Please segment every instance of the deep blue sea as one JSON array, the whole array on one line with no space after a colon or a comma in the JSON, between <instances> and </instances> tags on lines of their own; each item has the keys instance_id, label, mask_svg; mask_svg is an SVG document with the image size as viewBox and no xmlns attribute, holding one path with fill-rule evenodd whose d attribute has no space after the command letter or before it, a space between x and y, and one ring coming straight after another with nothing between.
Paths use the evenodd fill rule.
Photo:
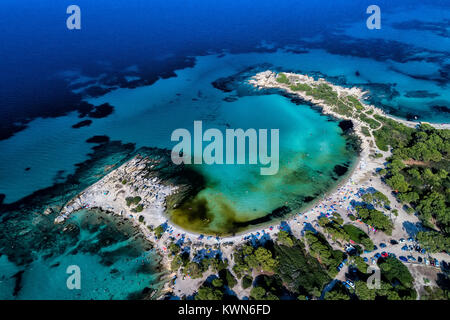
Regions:
<instances>
[{"instance_id":1,"label":"deep blue sea","mask_svg":"<svg viewBox=\"0 0 450 320\"><path fill-rule=\"evenodd\" d=\"M224 1L146 0L27 0L2 0L0 6L0 214L0 299L118 299L135 298L161 286L155 254L137 238L128 238L131 226L118 224L107 217L93 223L89 212L80 212L69 224L74 231L68 234L51 223L51 218L40 214L47 205L60 206L83 188L99 179L106 165L119 164L129 158L140 146L170 148L170 132L179 127L189 127L193 120L203 120L212 126L225 128L229 125L283 127L287 133L283 151L290 165L301 154L313 157L307 171L316 179L314 191L303 174L303 183L284 190L278 189L284 178L266 181L269 190L280 190L280 199L264 197L263 190L253 182L245 185L253 197L232 191L235 176L251 182L251 172L202 168L202 172L223 189L231 202L244 211L257 207L254 219L265 209L270 210L300 194L304 197L315 196L332 185L332 165L348 165L352 158L345 150L345 140L337 123L304 105L296 105L280 95L261 95L250 90L244 82L252 73L268 69L307 73L346 86L360 86L370 91L370 102L396 117L447 124L450 119L450 3L446 1L376 1L381 10L381 30L368 30L366 9L373 1L228 0ZM65 285L66 266L78 263L89 277L89 285L78 292L68 291ZM81 30L68 30L66 9L71 3L81 7ZM101 145L85 142L93 136L108 136L109 142ZM282 172L294 172L299 175L299 167L284 165ZM203 193L210 196L216 191L209 185ZM142 254L151 258L141 266ZM293 122L282 124L283 117ZM271 108L279 111L271 117ZM308 166L303 157L300 165ZM89 121L76 128L81 121Z\"/></svg>"}]
</instances>

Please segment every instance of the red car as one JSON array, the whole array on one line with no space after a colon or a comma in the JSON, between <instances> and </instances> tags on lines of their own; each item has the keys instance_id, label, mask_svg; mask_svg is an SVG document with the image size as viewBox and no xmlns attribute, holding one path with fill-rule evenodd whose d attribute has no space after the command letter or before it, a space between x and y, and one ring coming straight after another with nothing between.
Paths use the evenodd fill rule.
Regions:
<instances>
[{"instance_id":1,"label":"red car","mask_svg":"<svg viewBox=\"0 0 450 320\"><path fill-rule=\"evenodd\" d=\"M384 258L388 257L388 254L387 253L383 251L381 254L382 257Z\"/></svg>"}]
</instances>

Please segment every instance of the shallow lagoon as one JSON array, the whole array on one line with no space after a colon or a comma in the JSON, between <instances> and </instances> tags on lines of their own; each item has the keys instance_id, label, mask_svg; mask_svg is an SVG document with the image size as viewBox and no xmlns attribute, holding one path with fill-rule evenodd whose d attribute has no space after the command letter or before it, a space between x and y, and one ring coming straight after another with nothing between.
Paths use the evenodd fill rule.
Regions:
<instances>
[{"instance_id":1,"label":"shallow lagoon","mask_svg":"<svg viewBox=\"0 0 450 320\"><path fill-rule=\"evenodd\" d=\"M261 223L261 219L278 209L287 212L300 209L309 203L312 199L324 193L337 182L338 176L334 170L335 166L349 166L355 158L355 154L346 144L346 139L337 121L332 121L306 105L295 105L288 98L276 94L264 96L247 96L225 105L219 110L217 118L232 128L263 128L280 130L280 169L276 175L260 175L260 165L241 164L225 165L190 165L205 176L206 187L201 192L177 209L170 211L170 217L177 224L191 231L218 234L230 234ZM226 130L224 126L219 129ZM266 223L272 219L267 219Z\"/></svg>"},{"instance_id":2,"label":"shallow lagoon","mask_svg":"<svg viewBox=\"0 0 450 320\"><path fill-rule=\"evenodd\" d=\"M224 111L242 107L244 97L233 103L224 103L222 99L231 96L213 88L210 82L256 64L267 63L281 70L319 74L341 84L367 86L372 92L377 105L400 117L420 116L420 121L449 122L449 114L448 65L449 37L420 27L414 20L442 21L448 14L448 7L428 8L417 3L404 12L403 4L396 10L386 3L383 7L383 30L373 32L365 28L365 11L358 4L355 10L342 10L342 2L315 10L305 5L300 11L293 10L290 4L254 11L242 10L240 1L234 9L203 10L202 19L186 19L190 28L194 20L197 27L185 29L186 24L175 25L160 21L162 10L153 10L154 2L150 11L126 4L116 10L120 23L110 24L110 15L96 15L89 25L88 40L84 36L76 46L63 28L55 28L53 23L62 23L59 10L53 8L49 19L41 19L35 8L27 11L19 7L16 15L5 9L4 26L21 25L25 28L15 28L6 45L2 68L8 76L3 77L2 88L7 85L17 87L18 96L28 97L27 92L49 89L45 86L33 86L49 78L54 79L55 73L97 69L97 75L105 71L97 65L98 59L109 68L119 70L115 63L145 65L154 57L161 66L167 63L164 57L175 56L181 47L189 49L203 43L219 52L226 47L245 47L252 50L259 42L262 46L283 47L305 39L291 52L252 53L248 54L199 57L195 68L177 71L178 78L160 80L150 87L117 90L97 99L89 99L96 105L109 100L116 107L113 115L103 119L94 119L92 126L72 129L72 125L81 121L75 112L59 118L34 118L27 128L10 139L0 141L0 192L6 195L5 203L14 202L35 191L62 181L76 169L75 164L85 161L92 150L85 140L95 135L108 135L113 139L145 145L168 146L166 139L174 128L191 126L193 119L208 120L213 127L223 127L220 117L229 119ZM0 297L11 299L17 282L13 275L24 270L21 289L16 298L123 298L140 286L133 278L133 269L128 265L122 269L129 283L113 280L109 273L110 269L100 264L100 255L55 256L54 260L61 263L60 268L41 258L42 253L36 250L36 260L29 266L17 266L6 259L7 253L0 256ZM196 199L207 198L214 209L226 200L233 206L224 217L238 210L241 216L238 221L260 217L264 211L279 205L285 199L277 199L277 193L265 192L275 189L272 184L264 182L248 168L232 168L198 167L208 178L208 186ZM322 192L332 187L324 183L315 189L308 179L330 178L327 174L317 174L320 164L311 161L301 152L294 158L287 143L285 153L292 162L284 163L280 177L294 176L299 185L273 180L293 208L303 202L293 203L302 192ZM72 257L91 273L92 291L87 286L80 297L65 290L63 264L73 263ZM288 115L308 131L312 125L300 121L305 113L292 106L286 108L286 99L267 97L262 100L282 105L280 115ZM31 233L23 233L29 224L19 223L5 233L16 237L11 240L19 249L21 244L30 245L23 252L29 255L34 246L26 241ZM170 7L165 13L176 11L172 21L183 22L179 17L198 17L199 7L186 7L184 3ZM324 156L325 164L342 141L335 123L328 123L327 129L336 144ZM378 38L412 44L413 48L393 50L384 43L376 42ZM8 94L0 103L14 112L22 109L21 99L14 100ZM299 150L307 146L310 154L322 137L316 137L310 145L301 146L294 138L291 145ZM96 71L74 80L81 84L96 76ZM243 188L232 188L237 172L246 179L238 182ZM24 50L23 41L30 36L30 30L34 32L28 50ZM295 137L299 130L288 126L294 122L282 126ZM33 209L21 213L34 219L38 215ZM393 22L411 21L399 29L392 26ZM213 227L217 230L226 220L215 219ZM44 234L38 234L34 240L45 245ZM50 108L65 108L51 99ZM346 13L328 18L327 13L342 11ZM322 31L334 33L332 37L322 39ZM342 27L348 16L356 23ZM318 120L317 125L326 120L316 114L311 120ZM347 42L336 38L335 34L348 36ZM307 168L298 175L290 175L301 167ZM42 115L41 110L33 104L34 114ZM51 81L50 92L60 92ZM232 125L245 127L247 123L240 124L237 118ZM132 81L136 73L129 73L126 81ZM279 120L275 109L269 117ZM224 190L223 198L218 196L217 188ZM172 127L162 127L160 122L171 123ZM148 30L160 30L164 31L148 35ZM272 19L275 8L280 19ZM68 59L67 48L71 48L72 59ZM130 16L139 23L127 23ZM414 61L400 61L414 55ZM94 288L108 288L110 294ZM246 189L256 192L250 198ZM34 52L24 59L23 52ZM214 30L217 22L220 26L218 34ZM194 55L203 50L187 51ZM241 28L227 28L237 23ZM218 175L223 178L218 182L213 177ZM80 0L84 9L88 1ZM143 14L136 19L135 11ZM147 19L151 12L155 19ZM325 26L313 20L322 20ZM301 191L300 184L307 186ZM31 19L23 19L24 14ZM260 119L251 125L259 124Z\"/></svg>"},{"instance_id":3,"label":"shallow lagoon","mask_svg":"<svg viewBox=\"0 0 450 320\"><path fill-rule=\"evenodd\" d=\"M264 61L278 62L289 57L293 59L293 54L280 53L275 54L253 54L199 57L194 67L177 71L177 77L160 80L153 85L129 89L117 89L97 98L88 98L87 102L97 105L108 103L114 107L114 112L108 117L94 120L90 126L74 129L70 126L80 120L74 115L52 119L37 120L30 124L30 128L19 133L11 139L2 142L16 160L9 173L2 167L2 174L16 176L13 186L0 186L0 190L6 194L6 201L15 199L46 184L51 185L56 177L63 178L73 171L73 164L80 161L89 148L85 140L95 135L107 135L111 140L135 143L137 148L147 146L171 149L176 143L170 140L171 134L176 128L186 128L192 132L194 120L202 120L205 129L216 128L224 132L225 128L280 129L280 170L275 176L260 176L260 165L193 165L194 169L206 177L206 188L177 210L170 212L169 216L176 224L193 231L217 234L230 233L253 226L258 220L280 208L284 211L298 210L316 197L321 195L335 184L338 178L334 170L335 166L349 166L356 155L346 147L346 140L337 122L304 104L295 104L288 98L278 94L268 94L257 91L246 83L246 79L258 71L265 69ZM217 79L229 79L228 90L220 90L213 85ZM43 143L42 137L35 132L45 128L48 143ZM24 171L22 167L30 167L31 171ZM256 66L251 61L259 62Z\"/></svg>"}]
</instances>

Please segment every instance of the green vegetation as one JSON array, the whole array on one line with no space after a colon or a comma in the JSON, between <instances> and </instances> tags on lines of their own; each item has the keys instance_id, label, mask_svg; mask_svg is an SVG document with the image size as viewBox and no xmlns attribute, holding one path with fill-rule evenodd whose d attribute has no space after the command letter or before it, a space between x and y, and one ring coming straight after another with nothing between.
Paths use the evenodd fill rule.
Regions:
<instances>
[{"instance_id":1,"label":"green vegetation","mask_svg":"<svg viewBox=\"0 0 450 320\"><path fill-rule=\"evenodd\" d=\"M163 234L165 230L164 226L162 225L160 225L154 229L155 236L159 239Z\"/></svg>"},{"instance_id":2,"label":"green vegetation","mask_svg":"<svg viewBox=\"0 0 450 320\"><path fill-rule=\"evenodd\" d=\"M192 261L190 261L184 269L184 273L187 275L188 275L193 279L201 278L203 276L203 272L205 271L202 265L196 262Z\"/></svg>"},{"instance_id":3,"label":"green vegetation","mask_svg":"<svg viewBox=\"0 0 450 320\"><path fill-rule=\"evenodd\" d=\"M195 297L195 300L222 300L223 296L223 294L221 290L205 286L203 286L199 288L197 293Z\"/></svg>"},{"instance_id":4,"label":"green vegetation","mask_svg":"<svg viewBox=\"0 0 450 320\"><path fill-rule=\"evenodd\" d=\"M338 239L346 241L347 241L351 238L349 236L342 227L343 220L341 216L336 212L335 212L329 217L331 218L323 217L319 218L318 222L321 227L324 228L327 233L330 234L333 240L338 240Z\"/></svg>"},{"instance_id":5,"label":"green vegetation","mask_svg":"<svg viewBox=\"0 0 450 320\"><path fill-rule=\"evenodd\" d=\"M227 261L221 260L218 255L212 258L203 258L201 261L197 262L191 260L188 253L184 252L180 257L180 255L176 255L171 262L171 269L175 271L182 267L181 273L189 276L194 279L201 278L205 272L210 269L214 272L219 274L219 276L223 283L231 288L237 283L232 274L226 269L228 265ZM175 254L176 254L180 251L180 249L177 245L172 243L169 247L169 250Z\"/></svg>"},{"instance_id":6,"label":"green vegetation","mask_svg":"<svg viewBox=\"0 0 450 320\"><path fill-rule=\"evenodd\" d=\"M337 250L333 250L322 236L311 235L315 238L320 237L326 244L323 249L314 244L310 245L310 253L306 250L305 245L301 240L295 238L287 233L279 232L277 241L267 244L270 250L264 247L253 248L250 244L245 244L238 248L233 254L234 265L232 269L238 278L242 278L242 288L249 288L254 283L250 296L253 299L276 299L287 292L310 297L319 297L323 288L337 272L336 267L343 261L344 253ZM253 279L251 275L252 270L262 274ZM219 273L221 280L226 278L224 271ZM320 262L314 257L319 256Z\"/></svg>"},{"instance_id":7,"label":"green vegetation","mask_svg":"<svg viewBox=\"0 0 450 320\"><path fill-rule=\"evenodd\" d=\"M324 228L327 233L330 234L333 240L342 240L346 241L352 240L355 242L364 246L366 250L370 251L374 249L374 244L366 233L362 230L354 226L349 224L342 226L343 220L341 216L336 212L329 218L325 217L319 218L318 222L321 227Z\"/></svg>"},{"instance_id":8,"label":"green vegetation","mask_svg":"<svg viewBox=\"0 0 450 320\"><path fill-rule=\"evenodd\" d=\"M282 295L283 289L283 285L280 278L277 276L269 276L263 275L258 277L258 282L257 286L253 287L250 292L250 298L253 300L279 300L278 296Z\"/></svg>"},{"instance_id":9,"label":"green vegetation","mask_svg":"<svg viewBox=\"0 0 450 320\"><path fill-rule=\"evenodd\" d=\"M335 103L338 97L337 92L334 91L332 87L325 83L321 83L319 84L313 88L312 93L313 97L324 100L325 101L331 101Z\"/></svg>"},{"instance_id":10,"label":"green vegetation","mask_svg":"<svg viewBox=\"0 0 450 320\"><path fill-rule=\"evenodd\" d=\"M171 262L171 270L175 272L176 271L182 266L183 262L182 257L180 256L175 256Z\"/></svg>"},{"instance_id":11,"label":"green vegetation","mask_svg":"<svg viewBox=\"0 0 450 320\"><path fill-rule=\"evenodd\" d=\"M132 204L137 205L138 205L141 200L142 200L140 196L136 196L134 197L128 197L124 200L126 200L126 204L128 207L132 205Z\"/></svg>"},{"instance_id":12,"label":"green vegetation","mask_svg":"<svg viewBox=\"0 0 450 320\"><path fill-rule=\"evenodd\" d=\"M137 213L142 212L144 208L142 204L137 205L134 209L133 209L130 211Z\"/></svg>"},{"instance_id":13,"label":"green vegetation","mask_svg":"<svg viewBox=\"0 0 450 320\"><path fill-rule=\"evenodd\" d=\"M450 292L449 290L436 287L424 286L425 293L421 296L421 300L450 300Z\"/></svg>"},{"instance_id":14,"label":"green vegetation","mask_svg":"<svg viewBox=\"0 0 450 320\"><path fill-rule=\"evenodd\" d=\"M361 128L361 132L362 132L364 136L369 137L371 136L370 132L367 126L362 126Z\"/></svg>"},{"instance_id":15,"label":"green vegetation","mask_svg":"<svg viewBox=\"0 0 450 320\"><path fill-rule=\"evenodd\" d=\"M291 85L290 88L291 90L296 91L303 91L308 94L310 94L312 91L312 87L306 84L298 83L299 84Z\"/></svg>"},{"instance_id":16,"label":"green vegetation","mask_svg":"<svg viewBox=\"0 0 450 320\"><path fill-rule=\"evenodd\" d=\"M339 282L334 286L332 290L325 293L324 298L326 300L350 300L350 298L349 294L347 290L343 284Z\"/></svg>"},{"instance_id":17,"label":"green vegetation","mask_svg":"<svg viewBox=\"0 0 450 320\"><path fill-rule=\"evenodd\" d=\"M422 222L430 228L440 230L447 238L450 232L450 177L447 172L450 165L450 130L438 130L426 124L421 124L417 129L409 128L390 119L379 117L383 122L383 128L376 131L377 145L387 148L388 140L394 150L384 173L385 182L397 193L397 198L404 203L408 203L412 211L417 211ZM440 245L439 248L449 247L446 245Z\"/></svg>"},{"instance_id":18,"label":"green vegetation","mask_svg":"<svg viewBox=\"0 0 450 320\"><path fill-rule=\"evenodd\" d=\"M360 273L365 274L367 273L368 264L364 262L364 260L362 257L358 256L354 256L350 258L349 259L350 264L351 264L356 267L356 268Z\"/></svg>"},{"instance_id":19,"label":"green vegetation","mask_svg":"<svg viewBox=\"0 0 450 320\"><path fill-rule=\"evenodd\" d=\"M388 235L392 235L393 225L391 220L385 215L380 211L360 205L355 207L361 220L375 228L384 232Z\"/></svg>"},{"instance_id":20,"label":"green vegetation","mask_svg":"<svg viewBox=\"0 0 450 320\"><path fill-rule=\"evenodd\" d=\"M285 84L289 84L290 82L286 75L283 73L279 73L276 79L277 82L280 83Z\"/></svg>"},{"instance_id":21,"label":"green vegetation","mask_svg":"<svg viewBox=\"0 0 450 320\"><path fill-rule=\"evenodd\" d=\"M376 192L372 193L369 192L362 195L362 200L377 207L381 207L388 206L390 205L390 201L386 195L379 191L375 191Z\"/></svg>"},{"instance_id":22,"label":"green vegetation","mask_svg":"<svg viewBox=\"0 0 450 320\"><path fill-rule=\"evenodd\" d=\"M377 129L380 125L380 123L372 118L369 117L364 114L360 114L359 116L360 120L368 124L370 128L375 129Z\"/></svg>"},{"instance_id":23,"label":"green vegetation","mask_svg":"<svg viewBox=\"0 0 450 320\"><path fill-rule=\"evenodd\" d=\"M260 271L273 272L279 262L275 259L274 259L271 251L263 247L260 247L255 250L252 245L245 244L239 249L234 253L234 258L235 264L233 268L234 273L240 278L245 274L249 273L254 269Z\"/></svg>"},{"instance_id":24,"label":"green vegetation","mask_svg":"<svg viewBox=\"0 0 450 320\"><path fill-rule=\"evenodd\" d=\"M290 89L294 91L302 91L307 95L319 100L321 100L328 105L332 106L334 111L342 115L350 117L355 111L359 113L365 109L365 108L355 96L348 96L338 97L338 94L331 86L326 83L314 83L312 86L304 83L292 83L286 75L285 73L279 73L276 79L278 83L289 85ZM376 124L373 128L377 128L380 124L376 121L363 115L365 120L372 126Z\"/></svg>"},{"instance_id":25,"label":"green vegetation","mask_svg":"<svg viewBox=\"0 0 450 320\"><path fill-rule=\"evenodd\" d=\"M362 279L355 282L355 295L361 300L373 300L380 298L391 300L415 300L417 294L413 287L413 278L406 266L397 259L389 256L388 258L380 260L379 265L381 272L381 281L379 289L373 289L369 288L362 274L360 274ZM359 266L358 268L366 268L363 266Z\"/></svg>"},{"instance_id":26,"label":"green vegetation","mask_svg":"<svg viewBox=\"0 0 450 320\"><path fill-rule=\"evenodd\" d=\"M388 145L394 148L406 145L409 140L414 129L407 127L404 125L391 119L377 115L374 115L374 118L381 122L383 125L382 127L374 132L374 135L377 147L381 150L388 151Z\"/></svg>"},{"instance_id":27,"label":"green vegetation","mask_svg":"<svg viewBox=\"0 0 450 320\"><path fill-rule=\"evenodd\" d=\"M347 234L348 234L350 239L359 244L363 245L366 250L371 251L374 249L374 245L372 241L368 235L362 230L355 226L348 224L347 224L343 226L343 228Z\"/></svg>"},{"instance_id":28,"label":"green vegetation","mask_svg":"<svg viewBox=\"0 0 450 320\"><path fill-rule=\"evenodd\" d=\"M364 110L364 107L355 96L348 96L347 98L350 103L355 107L355 109L360 111ZM366 114L368 114L367 111Z\"/></svg>"},{"instance_id":29,"label":"green vegetation","mask_svg":"<svg viewBox=\"0 0 450 320\"><path fill-rule=\"evenodd\" d=\"M223 285L223 280L220 279L220 278L216 278L212 280L212 285L217 288L221 288Z\"/></svg>"},{"instance_id":30,"label":"green vegetation","mask_svg":"<svg viewBox=\"0 0 450 320\"><path fill-rule=\"evenodd\" d=\"M353 114L353 108L347 104L346 104L341 100L337 100L336 104L334 106L333 110L339 114L349 117L351 117Z\"/></svg>"},{"instance_id":31,"label":"green vegetation","mask_svg":"<svg viewBox=\"0 0 450 320\"><path fill-rule=\"evenodd\" d=\"M314 233L310 231L306 231L305 236L307 242L309 246L309 250L312 256L316 258L327 270L329 275L333 277L338 273L337 268L339 264L343 261L344 257L344 253L338 250L334 250L329 244L323 235L319 233Z\"/></svg>"},{"instance_id":32,"label":"green vegetation","mask_svg":"<svg viewBox=\"0 0 450 320\"><path fill-rule=\"evenodd\" d=\"M407 267L397 259L392 257L387 257L389 258L383 260L379 265L383 276L391 283L393 283L398 280L402 286L406 288L412 288L414 280Z\"/></svg>"},{"instance_id":33,"label":"green vegetation","mask_svg":"<svg viewBox=\"0 0 450 320\"><path fill-rule=\"evenodd\" d=\"M375 158L379 158L383 157L383 154L382 154L378 152L374 153L372 156Z\"/></svg>"},{"instance_id":34,"label":"green vegetation","mask_svg":"<svg viewBox=\"0 0 450 320\"><path fill-rule=\"evenodd\" d=\"M171 254L175 255L179 253L181 250L180 246L172 242L169 246L168 248L171 253Z\"/></svg>"},{"instance_id":35,"label":"green vegetation","mask_svg":"<svg viewBox=\"0 0 450 320\"><path fill-rule=\"evenodd\" d=\"M446 252L450 252L450 238L436 231L432 231L428 232L418 232L416 236L418 241L419 241L423 248L432 253L445 251Z\"/></svg>"},{"instance_id":36,"label":"green vegetation","mask_svg":"<svg viewBox=\"0 0 450 320\"><path fill-rule=\"evenodd\" d=\"M245 290L246 289L252 286L253 280L252 276L246 275L242 278L242 286Z\"/></svg>"},{"instance_id":37,"label":"green vegetation","mask_svg":"<svg viewBox=\"0 0 450 320\"><path fill-rule=\"evenodd\" d=\"M279 243L289 247L292 247L294 244L294 242L292 238L289 234L288 232L281 230L278 234L277 240Z\"/></svg>"},{"instance_id":38,"label":"green vegetation","mask_svg":"<svg viewBox=\"0 0 450 320\"><path fill-rule=\"evenodd\" d=\"M232 288L237 285L237 281L236 279L231 272L227 269L224 269L219 272L219 275L225 284L230 288Z\"/></svg>"},{"instance_id":39,"label":"green vegetation","mask_svg":"<svg viewBox=\"0 0 450 320\"><path fill-rule=\"evenodd\" d=\"M331 279L326 270L320 263L305 250L305 246L300 240L296 240L294 246L290 247L283 245L275 245L275 253L279 263L276 272L281 278L282 282L286 285L289 290L295 293L305 295L319 297L323 288Z\"/></svg>"},{"instance_id":40,"label":"green vegetation","mask_svg":"<svg viewBox=\"0 0 450 320\"><path fill-rule=\"evenodd\" d=\"M217 256L213 258L203 258L201 262L203 270L205 271L211 268L213 272L219 273L226 269L228 266L228 262L220 259L219 256ZM226 277L224 277L223 280L226 280Z\"/></svg>"}]
</instances>

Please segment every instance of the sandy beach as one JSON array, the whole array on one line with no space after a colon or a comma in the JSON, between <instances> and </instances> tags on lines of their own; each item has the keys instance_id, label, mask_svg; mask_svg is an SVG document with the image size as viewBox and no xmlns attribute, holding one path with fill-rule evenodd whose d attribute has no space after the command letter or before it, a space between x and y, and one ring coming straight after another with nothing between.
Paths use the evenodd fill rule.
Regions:
<instances>
[{"instance_id":1,"label":"sandy beach","mask_svg":"<svg viewBox=\"0 0 450 320\"><path fill-rule=\"evenodd\" d=\"M168 271L168 279L175 279L174 284L167 284L163 292L171 292L179 297L192 295L212 272L205 272L202 278L194 279L179 273L170 273L171 256L168 247L173 241L191 247L191 258L201 249L213 250L218 248L222 253L222 257L232 265L232 253L236 247L249 240L269 237L274 239L282 227L280 223L270 225L233 236L220 237L201 235L186 231L170 222L164 214L166 197L177 191L177 186L166 185L155 176L146 176L147 168L154 166L153 160L138 155L104 177L100 181L89 187L67 203L54 222L59 224L69 217L71 213L84 208L96 208L132 220L161 255L163 265ZM315 229L323 232L317 222L319 217L336 212L340 213L345 223L353 224L365 230L375 243L388 242L390 238L407 238L409 233L402 227L405 222L416 224L420 220L414 215L408 214L392 194L392 190L384 184L376 173L376 168L384 168L383 164L391 153L379 151L376 147L373 135L365 136L360 129L366 125L362 121L337 114L327 105L298 91L293 91L275 80L276 74L268 70L254 76L249 83L257 88L281 88L315 105L322 107L323 113L339 119L351 120L354 125L354 132L361 140L361 152L350 173L335 189L314 202L311 206L289 216L285 220L283 226L289 229L295 237L301 238L305 230ZM387 195L393 208L398 209L398 216L391 217L394 222L393 234L389 237L359 220L351 221L348 216L356 213L350 202L360 200L361 190L373 188ZM358 88L343 88L329 84L341 95L356 95L361 102L366 93ZM239 299L249 295L249 291L242 288L240 282L234 289ZM137 213L137 206L126 204L130 197L138 197L143 210ZM164 234L158 239L152 229L162 224L166 226ZM306 83L311 83L315 79L302 75L294 75ZM374 113L386 116L383 111L373 106L364 105L369 109L373 109ZM418 123L395 119L413 128ZM339 245L328 239L332 245L338 247ZM374 157L374 153L379 153L383 156Z\"/></svg>"}]
</instances>

